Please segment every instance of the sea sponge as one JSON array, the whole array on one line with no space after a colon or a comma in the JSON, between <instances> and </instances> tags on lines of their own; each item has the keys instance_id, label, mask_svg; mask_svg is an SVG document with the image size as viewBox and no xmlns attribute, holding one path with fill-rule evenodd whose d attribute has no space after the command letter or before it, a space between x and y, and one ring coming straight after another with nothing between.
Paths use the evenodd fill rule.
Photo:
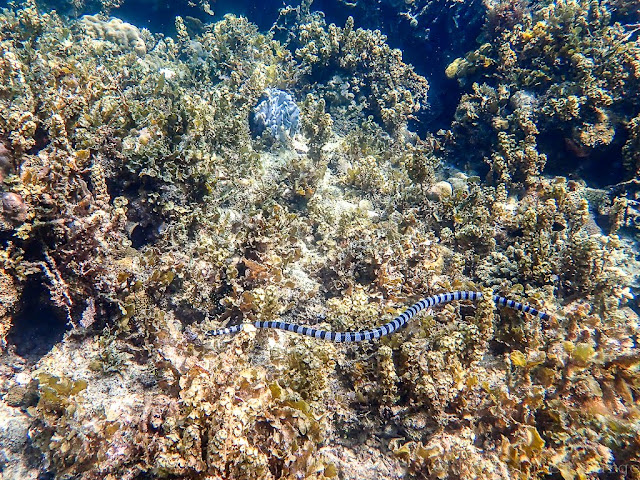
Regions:
<instances>
[{"instance_id":1,"label":"sea sponge","mask_svg":"<svg viewBox=\"0 0 640 480\"><path fill-rule=\"evenodd\" d=\"M136 27L117 18L112 17L107 21L101 20L99 16L95 15L85 15L80 20L89 35L98 38L110 41L124 47L132 48L140 57L146 54L146 46L144 40L142 39L140 30Z\"/></svg>"},{"instance_id":2,"label":"sea sponge","mask_svg":"<svg viewBox=\"0 0 640 480\"><path fill-rule=\"evenodd\" d=\"M299 130L300 109L296 104L292 96L284 91L272 88L267 88L261 100L256 106L253 111L252 120L252 127L256 134L261 135L266 131L275 139L285 142L288 138L292 138Z\"/></svg>"}]
</instances>

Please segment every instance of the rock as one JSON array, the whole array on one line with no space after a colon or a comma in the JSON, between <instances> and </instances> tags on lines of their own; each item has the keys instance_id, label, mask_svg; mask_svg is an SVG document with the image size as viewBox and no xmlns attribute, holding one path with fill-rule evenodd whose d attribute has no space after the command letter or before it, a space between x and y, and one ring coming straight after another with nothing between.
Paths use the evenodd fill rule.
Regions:
<instances>
[{"instance_id":1,"label":"rock","mask_svg":"<svg viewBox=\"0 0 640 480\"><path fill-rule=\"evenodd\" d=\"M427 193L428 197L432 200L439 200L441 201L451 197L453 193L453 187L449 182L445 181L440 181L435 184L429 189Z\"/></svg>"}]
</instances>

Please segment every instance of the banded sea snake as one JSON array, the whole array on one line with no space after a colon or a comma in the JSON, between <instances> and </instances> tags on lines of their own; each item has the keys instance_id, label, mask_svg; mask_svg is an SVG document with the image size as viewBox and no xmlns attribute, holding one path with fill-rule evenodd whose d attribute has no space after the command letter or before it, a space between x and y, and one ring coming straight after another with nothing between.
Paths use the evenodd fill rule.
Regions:
<instances>
[{"instance_id":1,"label":"banded sea snake","mask_svg":"<svg viewBox=\"0 0 640 480\"><path fill-rule=\"evenodd\" d=\"M456 300L469 300L476 301L483 298L482 293L473 291L455 291L428 297L416 303L389 322L379 327L369 330L349 332L337 332L318 329L280 321L257 321L252 324L259 329L269 328L283 330L334 342L356 342L373 340L391 334L405 325L420 312L433 306L450 302ZM551 318L549 314L539 311L531 306L493 294L492 300L499 306L504 306L536 316L543 320L547 320ZM217 336L237 333L243 329L243 323L231 327L209 330L206 335Z\"/></svg>"}]
</instances>

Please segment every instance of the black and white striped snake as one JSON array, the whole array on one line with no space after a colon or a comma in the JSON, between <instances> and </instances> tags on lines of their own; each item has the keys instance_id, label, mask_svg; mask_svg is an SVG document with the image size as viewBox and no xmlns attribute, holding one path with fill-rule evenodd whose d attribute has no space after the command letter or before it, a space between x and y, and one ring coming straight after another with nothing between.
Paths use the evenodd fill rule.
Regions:
<instances>
[{"instance_id":1,"label":"black and white striped snake","mask_svg":"<svg viewBox=\"0 0 640 480\"><path fill-rule=\"evenodd\" d=\"M280 321L257 321L252 324L257 328L266 328L279 329L334 342L356 342L373 340L390 334L404 326L415 316L420 312L433 306L457 300L480 300L483 296L481 292L469 291L455 291L428 297L416 303L389 322L379 327L369 330L350 332L337 332L318 329ZM493 295L493 301L500 306L506 306L538 317L543 320L550 320L550 315L525 304L508 299L497 295ZM230 327L210 330L206 335L217 336L237 333L243 329L244 324L239 324Z\"/></svg>"}]
</instances>

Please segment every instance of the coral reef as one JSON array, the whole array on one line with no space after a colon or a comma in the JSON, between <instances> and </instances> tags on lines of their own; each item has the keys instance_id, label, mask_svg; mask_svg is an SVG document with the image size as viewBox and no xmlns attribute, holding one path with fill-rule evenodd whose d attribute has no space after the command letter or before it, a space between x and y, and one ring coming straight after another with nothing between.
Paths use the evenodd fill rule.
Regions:
<instances>
[{"instance_id":1,"label":"coral reef","mask_svg":"<svg viewBox=\"0 0 640 480\"><path fill-rule=\"evenodd\" d=\"M547 163L576 165L576 169L587 175L609 156L618 156L627 136L633 142L633 119L638 113L637 91L640 85L640 50L624 25L612 22L607 1L563 0L529 10L517 9L505 17L504 11L493 12L501 18L499 25L492 28L487 42L474 51L453 61L447 69L447 76L459 79L463 85L473 84L473 91L464 95L458 107L455 124L456 138L468 140L489 165L497 182L521 182L530 185ZM610 168L609 183L628 179L637 174L631 153L627 153L629 169L622 174L622 164ZM491 153L495 144L501 145L499 151ZM503 8L501 2L494 8Z\"/></svg>"},{"instance_id":2,"label":"coral reef","mask_svg":"<svg viewBox=\"0 0 640 480\"><path fill-rule=\"evenodd\" d=\"M111 374L105 379L103 373L82 372L83 380L72 380L72 371L60 372L56 366L44 364L38 374L39 401L36 410L37 420L34 431L37 445L49 452L55 469L94 478L112 475L130 479L142 470L158 477L204 478L204 474L224 478L276 478L300 475L306 478L325 478L323 473L327 468L317 450L327 427L312 407L289 390L266 378L266 373L251 366L242 352L252 342L247 338L227 355L210 355L203 361L177 352L189 344L174 327L172 338L167 337L154 362L164 358L164 370L154 373L151 367L130 357L128 367L118 370L124 377L122 382ZM74 420L65 413L72 404L77 406ZM46 373L52 367L60 377ZM93 352L98 345L94 343L86 349ZM112 403L116 391L121 401ZM51 428L53 418L59 423L55 429ZM136 431L134 442L127 436ZM184 364L177 371L175 362ZM105 395L105 387L113 391ZM63 437L56 432L67 431Z\"/></svg>"},{"instance_id":3,"label":"coral reef","mask_svg":"<svg viewBox=\"0 0 640 480\"><path fill-rule=\"evenodd\" d=\"M370 114L390 132L396 134L406 128L408 121L427 107L428 83L425 78L415 73L413 67L403 62L401 50L389 48L385 37L378 30L372 31L354 27L354 20L350 16L342 28L332 24L328 25L318 12L310 13L308 4L303 3L298 9L284 8L273 29L286 31L283 41L292 52L299 65L297 75L302 83L302 93L317 93L325 98L330 111L337 110L335 117L350 117ZM354 125L347 125L344 131L351 129Z\"/></svg>"},{"instance_id":4,"label":"coral reef","mask_svg":"<svg viewBox=\"0 0 640 480\"><path fill-rule=\"evenodd\" d=\"M107 21L103 20L96 16L88 15L84 15L81 20L82 25L91 36L113 42L121 46L130 48L142 57L146 52L146 46L139 29L133 25L127 23L117 18L112 18Z\"/></svg>"},{"instance_id":5,"label":"coral reef","mask_svg":"<svg viewBox=\"0 0 640 480\"><path fill-rule=\"evenodd\" d=\"M337 0L323 3L324 13L335 22L343 22L346 15L353 16L357 24L363 27L383 30L389 37L389 43L403 46L412 63L423 74L439 83L445 60L464 54L475 41L480 33L486 16L493 8L485 5L491 3L478 0L411 0L407 1L387 0L376 1L370 0ZM433 104L445 103L447 99L433 98ZM430 116L425 114L421 120L428 122Z\"/></svg>"},{"instance_id":6,"label":"coral reef","mask_svg":"<svg viewBox=\"0 0 640 480\"><path fill-rule=\"evenodd\" d=\"M638 377L637 248L629 234L639 198L632 196L637 158L638 81L634 72L637 49L624 27L612 24L604 3L566 1L532 7L509 19L506 7L485 32L486 45L452 63L447 73L459 80L463 91L453 125L446 131L418 135L410 129L415 115L425 111L428 84L377 31L329 24L306 4L285 8L271 33L262 33L245 18L230 15L195 32L178 16L175 38L139 31L146 51L85 24L39 10L33 1L0 12L0 243L0 406L3 470L25 478L252 478L566 478L639 477ZM258 321L284 321L328 330L367 329L393 318L422 297L450 290L482 290L483 302L454 301L413 318L406 330L379 341L344 346L247 326L234 337L207 338L205 331ZM300 110L299 133L290 141L271 144L251 135L251 115L265 91L287 91ZM615 151L629 181L608 192L581 180L544 175L559 162L553 148L559 141L565 156L585 165ZM40 354L21 357L20 334L37 321L66 329L63 339ZM491 292L531 304L553 318L528 316L493 304ZM460 154L471 166L466 175L446 163ZM484 160L489 164L487 180L474 174Z\"/></svg>"}]
</instances>

